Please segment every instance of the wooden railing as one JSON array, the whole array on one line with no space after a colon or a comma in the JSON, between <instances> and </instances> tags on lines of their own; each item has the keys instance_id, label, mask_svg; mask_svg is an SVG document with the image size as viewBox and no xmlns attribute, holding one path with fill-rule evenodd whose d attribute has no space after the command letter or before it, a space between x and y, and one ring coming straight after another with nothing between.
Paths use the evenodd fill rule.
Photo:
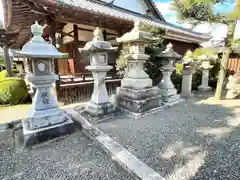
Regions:
<instances>
[{"instance_id":1,"label":"wooden railing","mask_svg":"<svg viewBox=\"0 0 240 180\"><path fill-rule=\"evenodd\" d=\"M229 74L232 74L230 75L240 72L240 58L230 58L228 62L228 68Z\"/></svg>"},{"instance_id":2,"label":"wooden railing","mask_svg":"<svg viewBox=\"0 0 240 180\"><path fill-rule=\"evenodd\" d=\"M94 82L92 81L88 82L83 82L67 84L62 84L58 92L58 100L64 103L65 104L67 104L79 102L86 101L90 100L93 90L93 88ZM116 93L116 88L120 86L121 84L121 79L112 79L110 80L106 80L106 86L109 96Z\"/></svg>"}]
</instances>

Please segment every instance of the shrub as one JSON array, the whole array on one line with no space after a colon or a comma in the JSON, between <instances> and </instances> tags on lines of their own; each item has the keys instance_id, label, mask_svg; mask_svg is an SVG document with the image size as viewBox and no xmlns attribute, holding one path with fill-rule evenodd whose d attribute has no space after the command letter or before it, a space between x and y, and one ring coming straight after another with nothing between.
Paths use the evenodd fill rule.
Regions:
<instances>
[{"instance_id":1,"label":"shrub","mask_svg":"<svg viewBox=\"0 0 240 180\"><path fill-rule=\"evenodd\" d=\"M0 72L0 81L6 79L8 76L8 72L5 70L4 70Z\"/></svg>"},{"instance_id":2,"label":"shrub","mask_svg":"<svg viewBox=\"0 0 240 180\"><path fill-rule=\"evenodd\" d=\"M28 96L28 92L27 87L24 80L19 78L7 78L5 79L0 81L0 104L8 104L13 105L21 103L25 101Z\"/></svg>"}]
</instances>

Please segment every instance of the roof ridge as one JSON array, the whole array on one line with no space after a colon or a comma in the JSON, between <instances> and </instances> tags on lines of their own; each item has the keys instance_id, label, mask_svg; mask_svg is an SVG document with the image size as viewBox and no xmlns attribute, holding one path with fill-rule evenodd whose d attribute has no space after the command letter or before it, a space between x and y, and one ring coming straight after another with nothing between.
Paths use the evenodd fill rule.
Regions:
<instances>
[{"instance_id":1,"label":"roof ridge","mask_svg":"<svg viewBox=\"0 0 240 180\"><path fill-rule=\"evenodd\" d=\"M156 12L158 14L159 18L160 19L165 22L165 20L159 9L158 9L156 5L153 1L154 0L142 0L146 2L147 1L151 4L153 8Z\"/></svg>"}]
</instances>

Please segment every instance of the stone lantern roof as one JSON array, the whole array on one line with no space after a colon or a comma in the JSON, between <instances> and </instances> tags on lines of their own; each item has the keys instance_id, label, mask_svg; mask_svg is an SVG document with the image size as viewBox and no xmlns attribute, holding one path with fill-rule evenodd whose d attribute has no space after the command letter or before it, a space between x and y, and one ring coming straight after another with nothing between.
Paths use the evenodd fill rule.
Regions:
<instances>
[{"instance_id":1,"label":"stone lantern roof","mask_svg":"<svg viewBox=\"0 0 240 180\"><path fill-rule=\"evenodd\" d=\"M46 42L42 37L43 31L43 27L40 25L39 25L37 21L31 27L31 31L33 35L33 37L29 42L24 45L21 51L12 51L15 53L24 56L32 58L57 58L64 57L68 55L67 53L62 53L57 50L53 45Z\"/></svg>"},{"instance_id":2,"label":"stone lantern roof","mask_svg":"<svg viewBox=\"0 0 240 180\"><path fill-rule=\"evenodd\" d=\"M137 20L134 24L134 28L128 33L125 34L121 37L116 39L118 43L119 42L147 42L145 43L150 42L154 40L156 40L159 38L153 38L151 34L152 33L141 31L140 28L140 22L138 21Z\"/></svg>"},{"instance_id":3,"label":"stone lantern roof","mask_svg":"<svg viewBox=\"0 0 240 180\"><path fill-rule=\"evenodd\" d=\"M177 53L177 52L173 50L173 46L170 42L167 46L167 47L163 52L159 54L159 56L166 59L170 58L177 59L181 59L182 57L183 56Z\"/></svg>"},{"instance_id":4,"label":"stone lantern roof","mask_svg":"<svg viewBox=\"0 0 240 180\"><path fill-rule=\"evenodd\" d=\"M208 60L212 58L207 55L204 54L199 56L195 59L202 60Z\"/></svg>"},{"instance_id":5,"label":"stone lantern roof","mask_svg":"<svg viewBox=\"0 0 240 180\"><path fill-rule=\"evenodd\" d=\"M185 64L189 63L193 61L192 54L193 56L193 52L190 50L188 50L183 58L183 63Z\"/></svg>"},{"instance_id":6,"label":"stone lantern roof","mask_svg":"<svg viewBox=\"0 0 240 180\"><path fill-rule=\"evenodd\" d=\"M97 27L95 31L93 33L94 37L93 40L87 43L86 44L84 48L79 48L79 51L82 52L88 53L105 52L113 51L117 50L117 47L112 47L112 46L109 42L105 41L104 42L102 31Z\"/></svg>"}]
</instances>

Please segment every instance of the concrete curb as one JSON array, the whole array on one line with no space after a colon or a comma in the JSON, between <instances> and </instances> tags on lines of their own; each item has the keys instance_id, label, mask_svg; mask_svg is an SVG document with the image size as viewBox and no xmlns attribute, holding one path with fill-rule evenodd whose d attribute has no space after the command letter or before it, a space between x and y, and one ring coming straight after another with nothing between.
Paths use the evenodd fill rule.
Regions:
<instances>
[{"instance_id":1,"label":"concrete curb","mask_svg":"<svg viewBox=\"0 0 240 180\"><path fill-rule=\"evenodd\" d=\"M18 127L18 128L22 127L22 122L21 124L22 119L16 119L18 120L14 120L7 122L1 124L0 122L0 131L6 131L8 129L15 128L13 127Z\"/></svg>"},{"instance_id":2,"label":"concrete curb","mask_svg":"<svg viewBox=\"0 0 240 180\"><path fill-rule=\"evenodd\" d=\"M119 144L107 135L102 132L102 131L95 127L77 112L72 109L70 109L65 111L71 118L82 126L83 130L87 136L93 140L115 161L123 168L128 172L133 174L138 178L144 180L166 180L166 179L149 167L135 156L125 149Z\"/></svg>"}]
</instances>

